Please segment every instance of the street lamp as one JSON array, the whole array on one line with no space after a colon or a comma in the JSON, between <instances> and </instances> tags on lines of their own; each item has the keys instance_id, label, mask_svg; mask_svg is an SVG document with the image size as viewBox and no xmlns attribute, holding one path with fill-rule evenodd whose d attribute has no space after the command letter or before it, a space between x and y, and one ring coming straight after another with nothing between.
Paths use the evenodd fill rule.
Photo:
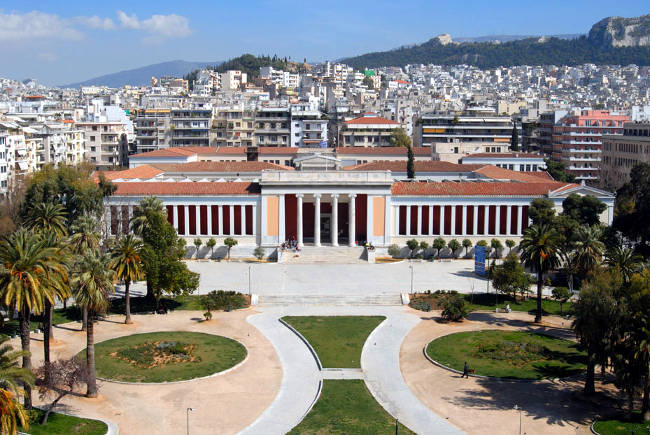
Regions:
<instances>
[{"instance_id":1,"label":"street lamp","mask_svg":"<svg viewBox=\"0 0 650 435\"><path fill-rule=\"evenodd\" d=\"M190 411L194 411L194 409L190 407L188 407L186 411L186 415L187 435L189 435L190 431L189 426L189 415Z\"/></svg>"},{"instance_id":2,"label":"street lamp","mask_svg":"<svg viewBox=\"0 0 650 435\"><path fill-rule=\"evenodd\" d=\"M522 423L522 408L515 404L514 409L519 411L519 435L521 435Z\"/></svg>"}]
</instances>

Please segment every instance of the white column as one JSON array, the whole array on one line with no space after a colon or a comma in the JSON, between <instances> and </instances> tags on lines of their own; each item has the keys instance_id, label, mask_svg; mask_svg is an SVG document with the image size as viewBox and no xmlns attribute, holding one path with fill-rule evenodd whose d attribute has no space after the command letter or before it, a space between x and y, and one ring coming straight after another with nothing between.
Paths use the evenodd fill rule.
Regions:
<instances>
[{"instance_id":1,"label":"white column","mask_svg":"<svg viewBox=\"0 0 650 435\"><path fill-rule=\"evenodd\" d=\"M110 204L105 206L105 215L106 235L109 236L111 235L112 226L111 224L112 219L111 210L111 206Z\"/></svg>"},{"instance_id":2,"label":"white column","mask_svg":"<svg viewBox=\"0 0 650 435\"><path fill-rule=\"evenodd\" d=\"M497 204L496 208L495 227L495 235L500 235L501 233L501 228L500 224L501 218L501 206Z\"/></svg>"},{"instance_id":3,"label":"white column","mask_svg":"<svg viewBox=\"0 0 650 435\"><path fill-rule=\"evenodd\" d=\"M241 235L246 235L246 214L245 205L240 205L240 209ZM284 241L284 238L280 239Z\"/></svg>"},{"instance_id":4,"label":"white column","mask_svg":"<svg viewBox=\"0 0 650 435\"><path fill-rule=\"evenodd\" d=\"M118 205L117 208L117 235L120 236L122 235L122 205Z\"/></svg>"},{"instance_id":5,"label":"white column","mask_svg":"<svg viewBox=\"0 0 650 435\"><path fill-rule=\"evenodd\" d=\"M485 205L484 208L485 211L484 216L484 235L487 236L489 231L489 205Z\"/></svg>"},{"instance_id":6,"label":"white column","mask_svg":"<svg viewBox=\"0 0 650 435\"><path fill-rule=\"evenodd\" d=\"M453 205L451 207L451 235L456 235L456 207L457 206Z\"/></svg>"},{"instance_id":7,"label":"white column","mask_svg":"<svg viewBox=\"0 0 650 435\"><path fill-rule=\"evenodd\" d=\"M400 235L400 207L402 207L398 205L396 206L395 207L395 235L398 236Z\"/></svg>"},{"instance_id":8,"label":"white column","mask_svg":"<svg viewBox=\"0 0 650 435\"><path fill-rule=\"evenodd\" d=\"M517 223L517 235L521 235L522 233L522 226L523 210L523 206L518 206Z\"/></svg>"},{"instance_id":9,"label":"white column","mask_svg":"<svg viewBox=\"0 0 650 435\"><path fill-rule=\"evenodd\" d=\"M330 231L331 231L331 240L332 246L338 246L338 195L334 194L331 196L332 200L331 206L332 208L332 215Z\"/></svg>"},{"instance_id":10,"label":"white column","mask_svg":"<svg viewBox=\"0 0 650 435\"><path fill-rule=\"evenodd\" d=\"M131 219L133 215L132 213L133 207L129 205L127 205L126 208L126 225L125 234L128 234L130 231L130 225Z\"/></svg>"},{"instance_id":11,"label":"white column","mask_svg":"<svg viewBox=\"0 0 650 435\"><path fill-rule=\"evenodd\" d=\"M512 216L511 211L512 211L512 207L513 206L509 205L507 207L507 215L506 220L507 218L506 227L506 235L511 235L511 220Z\"/></svg>"},{"instance_id":12,"label":"white column","mask_svg":"<svg viewBox=\"0 0 650 435\"><path fill-rule=\"evenodd\" d=\"M235 235L235 231L234 212L234 205L230 205L229 208L229 235Z\"/></svg>"},{"instance_id":13,"label":"white column","mask_svg":"<svg viewBox=\"0 0 650 435\"><path fill-rule=\"evenodd\" d=\"M296 194L297 200L297 243L299 247L303 247L303 194Z\"/></svg>"},{"instance_id":14,"label":"white column","mask_svg":"<svg viewBox=\"0 0 650 435\"><path fill-rule=\"evenodd\" d=\"M320 233L320 221L321 215L320 217L321 194L314 194L314 201L315 199L314 208L314 246L321 246Z\"/></svg>"},{"instance_id":15,"label":"white column","mask_svg":"<svg viewBox=\"0 0 650 435\"><path fill-rule=\"evenodd\" d=\"M411 207L412 206L408 205L406 211L406 235L410 235L412 234L411 227Z\"/></svg>"},{"instance_id":16,"label":"white column","mask_svg":"<svg viewBox=\"0 0 650 435\"><path fill-rule=\"evenodd\" d=\"M475 205L473 208L473 235L476 236L478 231L478 206Z\"/></svg>"},{"instance_id":17,"label":"white column","mask_svg":"<svg viewBox=\"0 0 650 435\"><path fill-rule=\"evenodd\" d=\"M356 237L355 230L355 220L356 216L355 209L355 202L356 194L350 194L349 197L350 200L349 205L349 246L355 246L355 241Z\"/></svg>"},{"instance_id":18,"label":"white column","mask_svg":"<svg viewBox=\"0 0 650 435\"><path fill-rule=\"evenodd\" d=\"M184 207L184 234L186 237L189 236L189 207L190 206L186 205Z\"/></svg>"},{"instance_id":19,"label":"white column","mask_svg":"<svg viewBox=\"0 0 650 435\"><path fill-rule=\"evenodd\" d=\"M417 229L416 233L418 236L422 235L422 206L417 206Z\"/></svg>"},{"instance_id":20,"label":"white column","mask_svg":"<svg viewBox=\"0 0 650 435\"><path fill-rule=\"evenodd\" d=\"M257 236L257 205L253 205L252 210L252 218L253 222L252 223L253 235Z\"/></svg>"},{"instance_id":21,"label":"white column","mask_svg":"<svg viewBox=\"0 0 650 435\"><path fill-rule=\"evenodd\" d=\"M462 207L462 224L461 235L466 235L467 233L467 207L468 206L464 205Z\"/></svg>"},{"instance_id":22,"label":"white column","mask_svg":"<svg viewBox=\"0 0 650 435\"><path fill-rule=\"evenodd\" d=\"M218 205L218 235L224 235L223 228L223 207L222 205Z\"/></svg>"},{"instance_id":23,"label":"white column","mask_svg":"<svg viewBox=\"0 0 650 435\"><path fill-rule=\"evenodd\" d=\"M445 207L446 206L442 205L440 207L440 230L439 232L441 236L444 235L445 229Z\"/></svg>"},{"instance_id":24,"label":"white column","mask_svg":"<svg viewBox=\"0 0 650 435\"><path fill-rule=\"evenodd\" d=\"M179 230L178 215L178 207L177 205L173 205L172 213L173 217L173 224L174 228L178 231Z\"/></svg>"},{"instance_id":25,"label":"white column","mask_svg":"<svg viewBox=\"0 0 650 435\"><path fill-rule=\"evenodd\" d=\"M212 205L207 205L207 235L209 235L209 236L213 235L212 228Z\"/></svg>"},{"instance_id":26,"label":"white column","mask_svg":"<svg viewBox=\"0 0 650 435\"><path fill-rule=\"evenodd\" d=\"M429 206L428 219L428 235L431 236L433 235L433 206Z\"/></svg>"},{"instance_id":27,"label":"white column","mask_svg":"<svg viewBox=\"0 0 650 435\"><path fill-rule=\"evenodd\" d=\"M199 236L201 235L201 230L200 205L195 205L195 223L196 235Z\"/></svg>"}]
</instances>

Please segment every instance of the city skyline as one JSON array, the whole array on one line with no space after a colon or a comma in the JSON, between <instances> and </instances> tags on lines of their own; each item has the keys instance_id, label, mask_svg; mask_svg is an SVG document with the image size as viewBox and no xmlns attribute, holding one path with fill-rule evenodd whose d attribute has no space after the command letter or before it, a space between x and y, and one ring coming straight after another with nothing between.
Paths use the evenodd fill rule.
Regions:
<instances>
[{"instance_id":1,"label":"city skyline","mask_svg":"<svg viewBox=\"0 0 650 435\"><path fill-rule=\"evenodd\" d=\"M91 6L77 1L68 2L63 6L38 1L29 3L29 8L16 8L8 2L0 2L0 16L5 25L0 31L0 40L13 61L0 67L0 76L21 80L32 78L50 86L84 80L100 75L176 59L206 62L226 60L244 53L267 54L314 62L336 59L425 41L441 33L449 33L454 38L493 35L517 35L586 33L594 23L608 16L636 16L647 13L647 5L640 1L632 1L622 5L578 1L562 6L563 14L558 14L559 1L519 10L513 1L501 2L499 9L479 2L466 2L462 5L444 5L414 2L396 7L390 2L357 2L353 4L337 2L307 10L299 3L291 1L207 5L192 3L179 7L177 3L165 2L135 4L123 2ZM401 20L395 20L392 10L399 11Z\"/></svg>"}]
</instances>

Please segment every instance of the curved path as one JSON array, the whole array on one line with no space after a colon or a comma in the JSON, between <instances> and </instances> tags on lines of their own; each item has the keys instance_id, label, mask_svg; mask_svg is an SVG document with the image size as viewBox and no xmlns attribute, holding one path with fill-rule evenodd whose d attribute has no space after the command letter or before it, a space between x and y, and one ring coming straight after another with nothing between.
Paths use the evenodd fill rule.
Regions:
<instances>
[{"instance_id":1,"label":"curved path","mask_svg":"<svg viewBox=\"0 0 650 435\"><path fill-rule=\"evenodd\" d=\"M283 378L280 392L271 406L250 426L242 434L284 434L300 422L310 409L317 395L320 380L331 375L319 371L316 363L307 346L292 332L277 320L287 315L382 315L388 318L370 334L364 346L361 358L362 376L372 394L385 409L409 428L420 434L458 434L463 433L428 409L411 393L402 376L399 364L399 354L402 341L411 329L420 322L420 318L401 307L300 306L259 308L263 313L249 317L248 321L258 328L271 342L279 355L283 368Z\"/></svg>"}]
</instances>

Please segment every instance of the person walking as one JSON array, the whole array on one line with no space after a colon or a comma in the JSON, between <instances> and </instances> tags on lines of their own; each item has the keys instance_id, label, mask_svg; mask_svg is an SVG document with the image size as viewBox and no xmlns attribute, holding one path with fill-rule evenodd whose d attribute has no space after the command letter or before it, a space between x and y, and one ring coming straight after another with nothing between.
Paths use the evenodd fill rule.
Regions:
<instances>
[{"instance_id":1,"label":"person walking","mask_svg":"<svg viewBox=\"0 0 650 435\"><path fill-rule=\"evenodd\" d=\"M469 367L467 362L465 362L464 365L463 376L462 374L461 378L469 378Z\"/></svg>"}]
</instances>

